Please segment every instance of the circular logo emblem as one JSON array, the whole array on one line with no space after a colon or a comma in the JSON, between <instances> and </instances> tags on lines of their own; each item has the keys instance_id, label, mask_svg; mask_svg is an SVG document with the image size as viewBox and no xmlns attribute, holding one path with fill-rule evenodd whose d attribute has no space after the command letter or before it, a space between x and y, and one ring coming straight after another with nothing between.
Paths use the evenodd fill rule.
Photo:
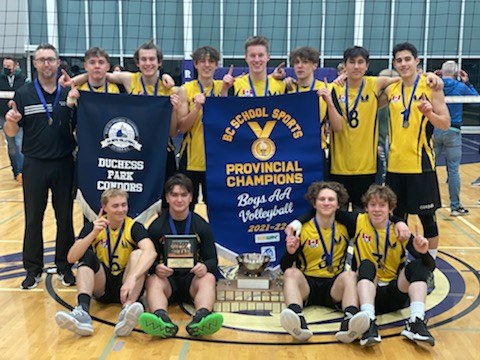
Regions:
<instances>
[{"instance_id":1,"label":"circular logo emblem","mask_svg":"<svg viewBox=\"0 0 480 360\"><path fill-rule=\"evenodd\" d=\"M108 147L115 152L124 153L131 151L133 149L140 151L142 146L138 141L139 139L139 133L137 127L130 119L122 117L118 117L109 121L104 128L103 135L104 139L101 143L102 148Z\"/></svg>"},{"instance_id":2,"label":"circular logo emblem","mask_svg":"<svg viewBox=\"0 0 480 360\"><path fill-rule=\"evenodd\" d=\"M267 138L259 138L253 142L251 149L253 156L257 159L263 161L269 160L275 154L276 148L275 144L274 143L271 139Z\"/></svg>"}]
</instances>

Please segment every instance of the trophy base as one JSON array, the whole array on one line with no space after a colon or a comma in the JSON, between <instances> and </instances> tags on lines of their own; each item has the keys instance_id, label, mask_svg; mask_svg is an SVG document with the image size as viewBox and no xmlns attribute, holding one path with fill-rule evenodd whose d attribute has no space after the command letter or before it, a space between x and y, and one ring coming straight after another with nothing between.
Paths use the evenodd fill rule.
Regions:
<instances>
[{"instance_id":1,"label":"trophy base","mask_svg":"<svg viewBox=\"0 0 480 360\"><path fill-rule=\"evenodd\" d=\"M254 312L257 311L262 314L266 311L277 314L281 312L285 307L282 287L271 281L269 289L242 289L237 286L237 280L231 280L220 279L217 284L217 297L214 309L214 311L221 312L233 312L231 313L246 311Z\"/></svg>"},{"instance_id":2,"label":"trophy base","mask_svg":"<svg viewBox=\"0 0 480 360\"><path fill-rule=\"evenodd\" d=\"M250 276L246 275L238 274L237 283L237 288L240 289L265 289L263 290L269 289L270 285L270 281L268 275L263 275L255 277Z\"/></svg>"}]
</instances>

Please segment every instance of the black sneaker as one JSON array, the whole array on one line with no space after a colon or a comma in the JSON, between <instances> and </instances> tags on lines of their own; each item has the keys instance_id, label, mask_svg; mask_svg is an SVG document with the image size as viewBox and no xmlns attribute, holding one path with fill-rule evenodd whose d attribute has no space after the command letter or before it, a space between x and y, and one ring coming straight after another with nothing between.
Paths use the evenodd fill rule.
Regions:
<instances>
[{"instance_id":1,"label":"black sneaker","mask_svg":"<svg viewBox=\"0 0 480 360\"><path fill-rule=\"evenodd\" d=\"M64 286L72 286L76 284L76 280L75 277L70 269L66 269L61 271L59 269L58 272L58 277Z\"/></svg>"},{"instance_id":2,"label":"black sneaker","mask_svg":"<svg viewBox=\"0 0 480 360\"><path fill-rule=\"evenodd\" d=\"M433 272L432 271L427 279L427 295L431 294L435 288L435 281Z\"/></svg>"},{"instance_id":3,"label":"black sneaker","mask_svg":"<svg viewBox=\"0 0 480 360\"><path fill-rule=\"evenodd\" d=\"M375 321L376 320L370 320L370 324L369 328L363 335L360 340L360 344L362 347L365 346L372 346L377 344L381 342L381 337L378 332L378 326Z\"/></svg>"},{"instance_id":4,"label":"black sneaker","mask_svg":"<svg viewBox=\"0 0 480 360\"><path fill-rule=\"evenodd\" d=\"M34 275L35 274L27 274L26 278L23 281L21 285L22 288L25 289L31 289L35 288L42 279L42 274L41 272Z\"/></svg>"},{"instance_id":5,"label":"black sneaker","mask_svg":"<svg viewBox=\"0 0 480 360\"><path fill-rule=\"evenodd\" d=\"M435 340L428 330L425 322L417 317L414 322L408 321L406 323L405 329L400 334L413 341L423 341L433 346L435 345Z\"/></svg>"}]
</instances>

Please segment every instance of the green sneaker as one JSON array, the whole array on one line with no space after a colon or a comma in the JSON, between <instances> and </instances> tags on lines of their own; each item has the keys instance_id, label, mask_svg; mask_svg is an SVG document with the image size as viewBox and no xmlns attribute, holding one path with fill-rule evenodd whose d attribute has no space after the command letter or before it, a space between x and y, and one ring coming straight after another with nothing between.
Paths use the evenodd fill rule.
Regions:
<instances>
[{"instance_id":1,"label":"green sneaker","mask_svg":"<svg viewBox=\"0 0 480 360\"><path fill-rule=\"evenodd\" d=\"M223 316L218 313L211 313L206 316L202 318L199 322L190 322L186 327L187 332L192 336L196 337L206 335L210 335L216 333L221 327L223 323Z\"/></svg>"},{"instance_id":2,"label":"green sneaker","mask_svg":"<svg viewBox=\"0 0 480 360\"><path fill-rule=\"evenodd\" d=\"M162 319L151 313L144 313L139 316L138 322L143 331L149 335L158 336L162 338L167 338L175 336L178 330L178 326L173 323L166 322Z\"/></svg>"}]
</instances>

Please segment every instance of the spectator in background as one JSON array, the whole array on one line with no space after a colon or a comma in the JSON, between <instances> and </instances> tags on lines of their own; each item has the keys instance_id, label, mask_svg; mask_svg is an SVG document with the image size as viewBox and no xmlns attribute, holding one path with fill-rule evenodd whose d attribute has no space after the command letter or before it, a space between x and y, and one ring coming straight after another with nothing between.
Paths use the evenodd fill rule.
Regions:
<instances>
[{"instance_id":1,"label":"spectator in background","mask_svg":"<svg viewBox=\"0 0 480 360\"><path fill-rule=\"evenodd\" d=\"M451 119L451 127L445 131L438 128L434 128L434 150L437 157L443 153L446 159L447 172L448 176L448 186L450 202L451 216L461 216L466 215L470 212L463 207L460 201L460 188L461 183L459 171L459 167L461 160L462 151L461 136L461 130L463 110L463 103L451 103L447 105ZM447 61L442 64L441 74L444 84L444 92L445 96L454 96L479 95L477 91L469 81L468 75L464 70L460 69L455 61ZM457 78L461 79L458 82Z\"/></svg>"},{"instance_id":2,"label":"spectator in background","mask_svg":"<svg viewBox=\"0 0 480 360\"><path fill-rule=\"evenodd\" d=\"M345 68L345 64L344 62L340 62L337 66L336 68L337 70L337 75L340 75L345 74L346 70Z\"/></svg>"},{"instance_id":3,"label":"spectator in background","mask_svg":"<svg viewBox=\"0 0 480 360\"><path fill-rule=\"evenodd\" d=\"M114 65L111 69L111 72L120 72L124 71L124 68L119 64Z\"/></svg>"},{"instance_id":4,"label":"spectator in background","mask_svg":"<svg viewBox=\"0 0 480 360\"><path fill-rule=\"evenodd\" d=\"M14 91L30 81L23 75L18 63L14 58L6 57L3 61L3 68L0 74L0 91ZM23 129L20 128L18 132L15 136L11 137L5 134L10 162L11 164L14 179L20 184L22 184L22 177L24 157L22 151ZM9 99L5 98L0 98L0 124L2 128L5 123L5 115L9 109L8 104Z\"/></svg>"}]
</instances>

